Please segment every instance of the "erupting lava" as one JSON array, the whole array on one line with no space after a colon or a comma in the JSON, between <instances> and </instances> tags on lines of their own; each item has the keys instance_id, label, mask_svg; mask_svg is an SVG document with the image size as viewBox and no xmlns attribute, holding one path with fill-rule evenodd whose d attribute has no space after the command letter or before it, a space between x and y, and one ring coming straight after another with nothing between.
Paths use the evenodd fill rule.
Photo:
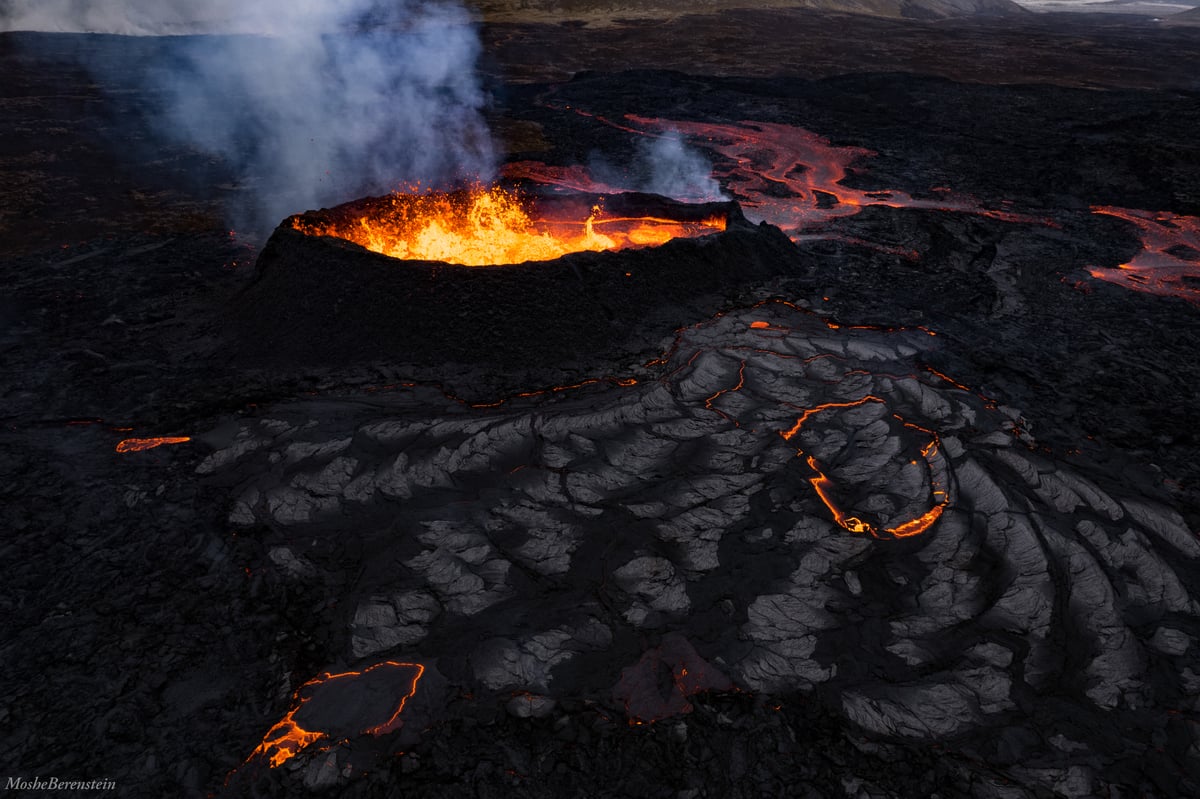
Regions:
<instances>
[{"instance_id":1,"label":"erupting lava","mask_svg":"<svg viewBox=\"0 0 1200 799\"><path fill-rule=\"evenodd\" d=\"M691 237L724 230L727 220L718 216L691 221L648 216L606 215L602 204L566 211L545 207L515 191L500 186L480 187L454 192L394 193L372 205L369 210L340 220L317 221L308 216L292 217L292 226L305 234L340 238L397 259L437 261L470 266L485 266L551 260L572 252L626 249L630 247L658 245L676 237Z\"/></svg>"}]
</instances>

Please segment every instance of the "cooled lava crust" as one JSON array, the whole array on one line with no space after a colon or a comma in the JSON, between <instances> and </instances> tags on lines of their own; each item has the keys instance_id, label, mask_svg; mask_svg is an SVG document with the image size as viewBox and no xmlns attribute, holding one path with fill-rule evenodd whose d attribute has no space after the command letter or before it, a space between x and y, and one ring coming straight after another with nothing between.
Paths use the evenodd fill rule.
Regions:
<instances>
[{"instance_id":1,"label":"cooled lava crust","mask_svg":"<svg viewBox=\"0 0 1200 799\"><path fill-rule=\"evenodd\" d=\"M301 234L290 217L278 226L257 260L257 278L233 307L234 352L246 364L283 368L383 361L416 364L469 364L510 367L593 363L653 346L682 326L749 297L748 288L799 274L799 255L793 244L776 227L748 223L736 202L684 204L655 195L633 193L606 195L578 194L538 197L538 207L570 204L587 217L587 209L599 202L613 215L651 215L691 222L718 216L726 219L726 230L697 238L675 238L659 246L613 251L572 253L555 260L485 267L391 258L337 238ZM316 224L362 215L385 198L370 198L299 216Z\"/></svg>"}]
</instances>

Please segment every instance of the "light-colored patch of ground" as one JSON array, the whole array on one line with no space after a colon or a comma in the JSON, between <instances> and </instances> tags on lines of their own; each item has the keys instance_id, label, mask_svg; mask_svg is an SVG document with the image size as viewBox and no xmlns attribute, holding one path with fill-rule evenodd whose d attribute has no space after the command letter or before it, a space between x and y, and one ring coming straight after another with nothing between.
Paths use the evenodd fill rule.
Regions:
<instances>
[{"instance_id":1,"label":"light-colored patch of ground","mask_svg":"<svg viewBox=\"0 0 1200 799\"><path fill-rule=\"evenodd\" d=\"M1019 0L1020 5L1032 11L1041 12L1072 12L1076 13L1138 15L1165 20L1195 10L1198 6L1196 0ZM1200 14L1195 19L1200 23Z\"/></svg>"}]
</instances>

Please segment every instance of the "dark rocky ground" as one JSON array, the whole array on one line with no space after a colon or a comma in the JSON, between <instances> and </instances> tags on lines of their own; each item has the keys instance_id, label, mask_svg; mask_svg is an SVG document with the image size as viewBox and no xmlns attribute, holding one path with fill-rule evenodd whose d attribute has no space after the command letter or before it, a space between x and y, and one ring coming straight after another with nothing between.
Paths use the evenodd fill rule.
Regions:
<instances>
[{"instance_id":1,"label":"dark rocky ground","mask_svg":"<svg viewBox=\"0 0 1200 799\"><path fill-rule=\"evenodd\" d=\"M977 214L878 206L836 220L786 254L776 276L757 275L696 300L680 333L668 309L614 335L601 356L569 366L532 357L555 331L529 329L527 390L601 377L618 379L477 408L445 396L435 383L495 392L506 372L466 355L440 368L372 355L337 364L241 364L232 319L256 296L254 238L221 229L220 198L238 189L220 163L139 134L128 123L152 98L54 57L112 39L3 36L3 296L0 300L4 608L1 776L112 777L122 796L287 796L324 789L348 796L1189 796L1200 792L1198 400L1200 313L1192 303L1090 279L1086 267L1124 263L1140 248L1132 226L1087 212L1095 204L1200 215L1199 97L1176 77L1100 90L1069 85L984 85L905 73L770 77L713 70L587 73L566 84L494 84L495 114L514 158L566 164L633 153L635 137L556 107L684 120L786 122L876 152L846 183L922 195L942 185L1050 222L1007 222ZM306 721L338 733L275 770L251 755L308 679L394 661L426 666L397 731L377 736L376 690L394 704L407 687L307 688ZM837 507L883 531L946 505L935 525L913 538L853 534L838 526L811 482L826 476ZM1119 29L1088 41L1125 59L1134 45L1186 64L1200 45L1179 32L1157 47L1151 31ZM1064 39L1025 34L1026 65L1061 57ZM117 455L121 438L193 435L188 444ZM544 303L533 275L527 302L505 309L522 320ZM913 30L870 21L907 53ZM114 63L150 57L122 45ZM448 302L446 335L464 322Z\"/></svg>"}]
</instances>

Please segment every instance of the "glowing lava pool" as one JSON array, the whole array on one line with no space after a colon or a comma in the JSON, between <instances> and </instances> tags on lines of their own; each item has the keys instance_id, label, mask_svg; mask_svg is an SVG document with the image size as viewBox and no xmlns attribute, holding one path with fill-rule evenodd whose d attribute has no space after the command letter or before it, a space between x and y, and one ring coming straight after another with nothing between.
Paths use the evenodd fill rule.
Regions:
<instances>
[{"instance_id":1,"label":"glowing lava pool","mask_svg":"<svg viewBox=\"0 0 1200 799\"><path fill-rule=\"evenodd\" d=\"M725 230L729 220L729 208L714 203L692 206L680 203L656 204L643 195L633 201L620 195L543 196L508 184L487 187L479 186L452 192L399 193L350 203L331 210L290 217L292 227L308 235L339 238L392 258L441 262L469 266L492 266L556 259L573 252L613 250L660 245L675 238L691 238Z\"/></svg>"}]
</instances>

